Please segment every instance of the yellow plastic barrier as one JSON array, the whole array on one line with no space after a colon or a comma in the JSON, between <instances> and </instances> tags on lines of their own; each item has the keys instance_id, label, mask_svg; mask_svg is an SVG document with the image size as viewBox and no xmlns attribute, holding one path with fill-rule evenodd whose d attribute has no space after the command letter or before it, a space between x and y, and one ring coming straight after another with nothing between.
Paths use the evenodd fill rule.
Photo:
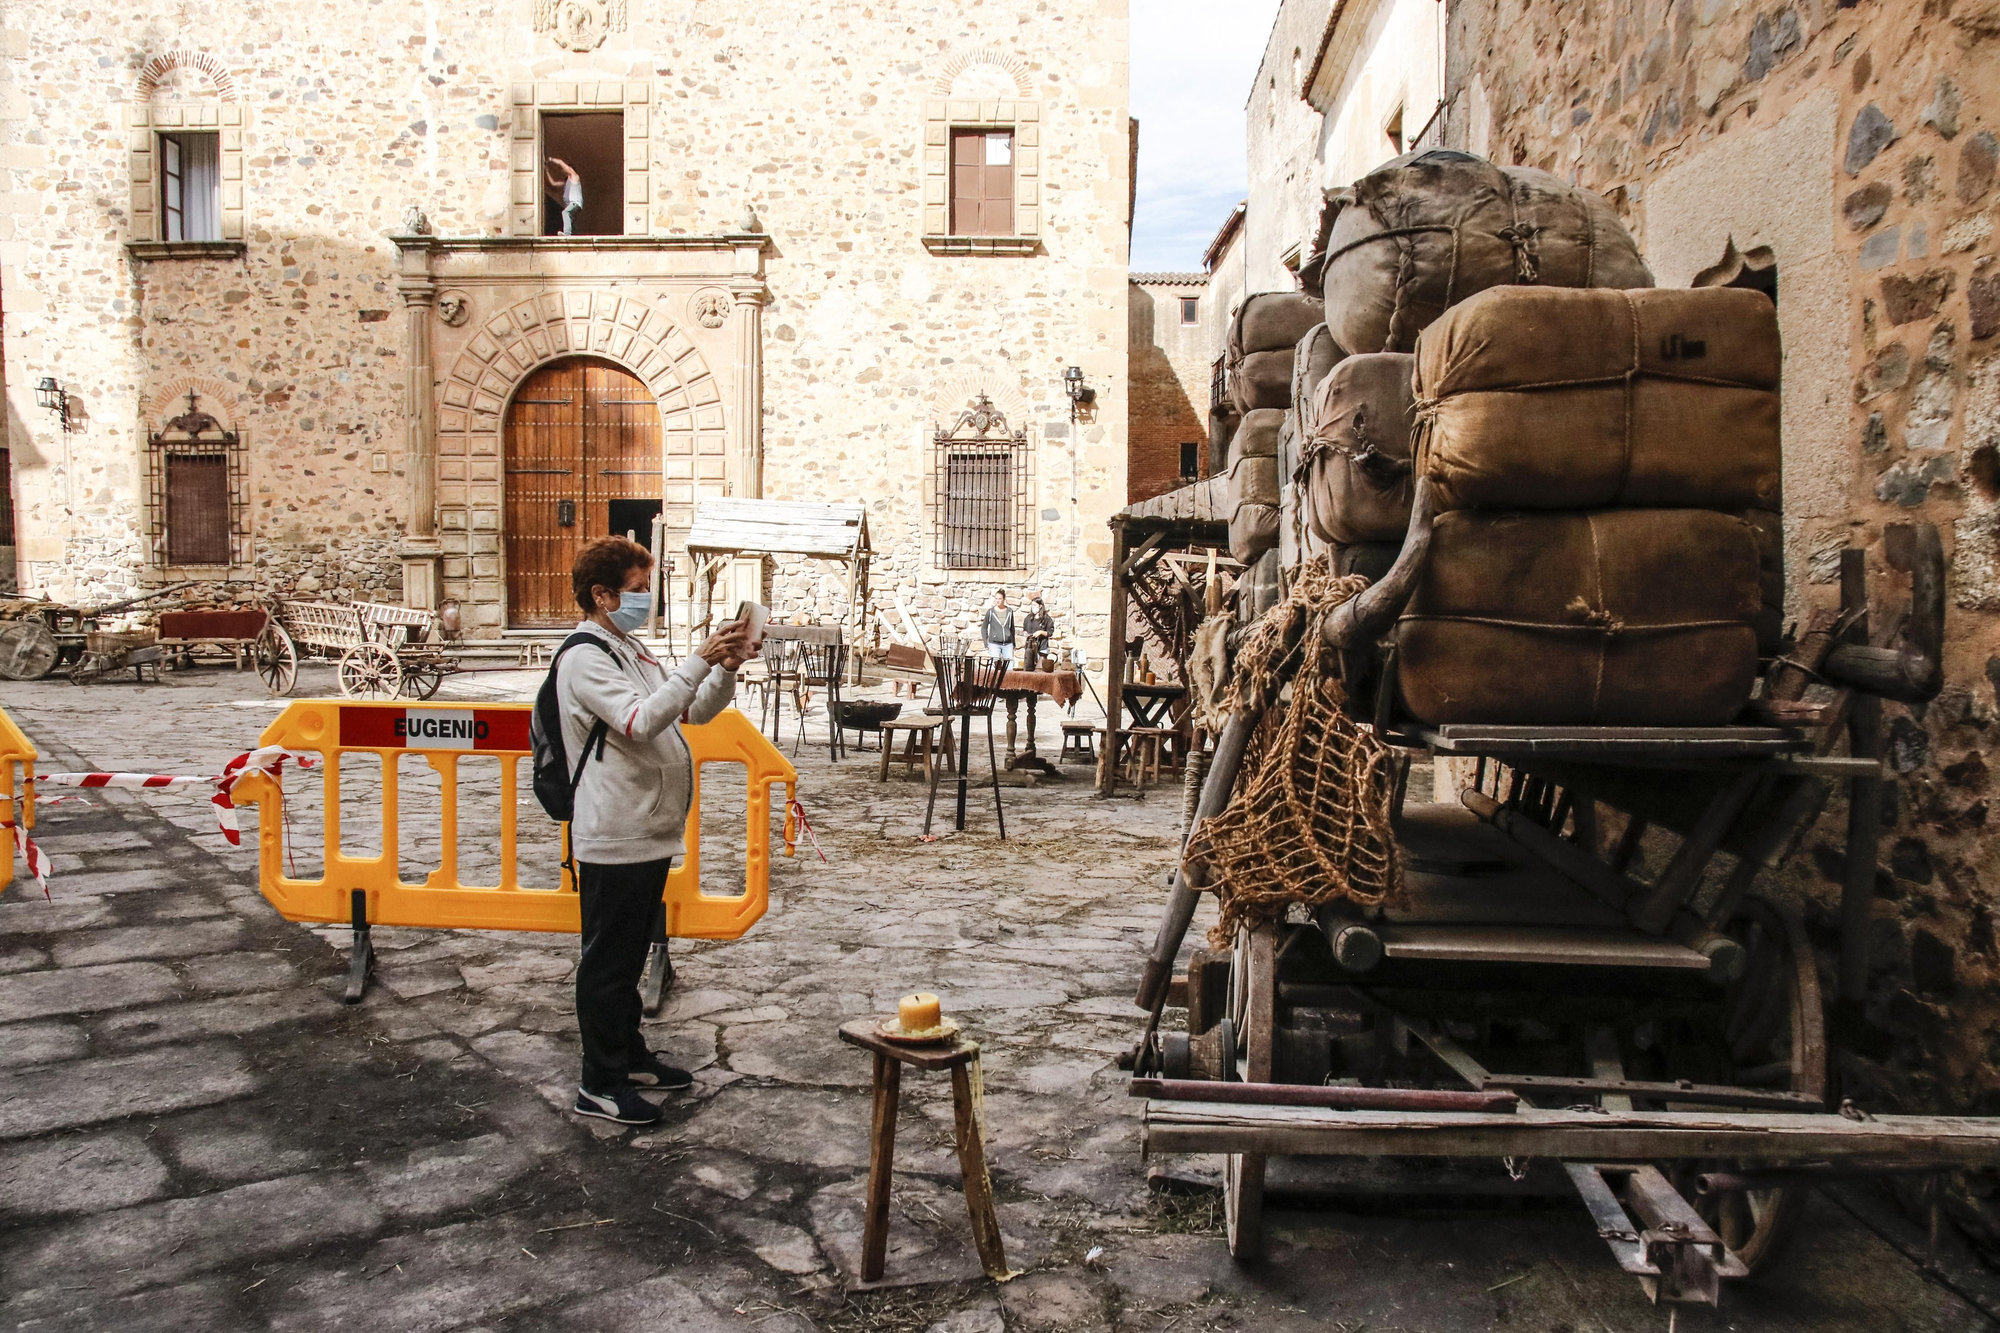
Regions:
<instances>
[{"instance_id":1,"label":"yellow plastic barrier","mask_svg":"<svg viewBox=\"0 0 2000 1333\"><path fill-rule=\"evenodd\" d=\"M283 791L280 784L264 773L246 774L232 790L234 804L259 807L260 890L284 917L296 921L429 927L577 932L580 924L578 897L566 871L559 886L524 886L518 879L517 810L530 756L528 704L455 705L296 700L261 735L260 744L323 755L324 869L319 879L298 879L285 874ZM737 939L763 915L769 903L771 786L783 782L787 795L786 855L793 853L789 805L796 792L796 771L743 714L731 708L707 725L682 727L694 762L694 786L685 835L687 855L669 876L664 898L669 937ZM699 881L700 786L705 765L739 763L747 769L748 835L744 892L729 895L703 893ZM458 866L459 759L468 754L500 760L500 882L496 885L464 884ZM422 753L441 779L441 863L420 883L404 883L399 876L398 758L405 753ZM371 857L348 856L341 850L340 767L343 756L359 752L381 756L381 854Z\"/></svg>"},{"instance_id":2,"label":"yellow plastic barrier","mask_svg":"<svg viewBox=\"0 0 2000 1333\"><path fill-rule=\"evenodd\" d=\"M11 825L17 822L23 831L32 831L34 824L35 777L36 749L5 712L0 710L0 819ZM13 882L15 860L25 847L17 848L13 828L0 829L0 849L4 849L4 865L0 865L0 893Z\"/></svg>"}]
</instances>

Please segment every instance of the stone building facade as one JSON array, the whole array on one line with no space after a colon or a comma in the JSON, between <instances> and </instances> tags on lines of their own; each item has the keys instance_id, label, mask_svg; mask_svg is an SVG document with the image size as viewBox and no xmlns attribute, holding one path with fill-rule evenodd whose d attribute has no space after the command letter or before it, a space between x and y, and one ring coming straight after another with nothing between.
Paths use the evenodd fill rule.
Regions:
<instances>
[{"instance_id":1,"label":"stone building facade","mask_svg":"<svg viewBox=\"0 0 2000 1333\"><path fill-rule=\"evenodd\" d=\"M2000 861L1988 824L2000 637L2000 270L1995 268L2000 124L2000 8L1990 1L1867 0L1858 4L1535 0L1527 6L1458 0L1450 8L1445 144L1554 172L1608 196L1634 231L1662 287L1725 282L1774 292L1785 346L1783 428L1790 615L1837 602L1838 552L1848 544L1866 548L1872 595L1893 606L1900 581L1889 565L1886 526L1918 519L1940 527L1950 565L1946 692L1926 708L1887 707L1894 795L1877 888L1875 1004L1846 1074L1854 1096L1939 1108L2000 1106L2000 1066L1991 1038L2000 1008L2000 954L1992 924ZM1817 938L1831 940L1837 883L1806 871L1794 886ZM1818 853L1837 848L1844 823L1830 814L1814 833Z\"/></svg>"},{"instance_id":2,"label":"stone building facade","mask_svg":"<svg viewBox=\"0 0 2000 1333\"><path fill-rule=\"evenodd\" d=\"M975 9L833 2L801 24L797 7L753 1L715 11L571 0L330 15L297 2L246 8L195 2L9 20L0 119L0 288L21 583L31 590L94 598L177 577L202 577L224 595L357 595L425 605L456 597L475 636L522 622L515 576L535 557L528 540L567 541L662 511L670 550L702 494L865 503L880 594L895 590L931 626L967 619L997 584L1038 584L1067 631L1101 643L1108 606L1106 517L1125 501L1129 151L1124 0L1096 0L1055 13L1021 0ZM567 366L596 374L581 426L522 393ZM971 506L983 545L970 565L949 501L969 455L984 459ZM939 442L982 398L1006 417L1005 441ZM808 575L776 570L779 609L813 613ZM580 174L583 197L564 236L560 158ZM1063 372L1074 365L1096 398L1073 417ZM213 542L174 535L176 509L215 526ZM68 395L66 419L35 405L44 378ZM600 467L593 429L629 464ZM639 478L607 491L582 474Z\"/></svg>"},{"instance_id":3,"label":"stone building facade","mask_svg":"<svg viewBox=\"0 0 2000 1333\"><path fill-rule=\"evenodd\" d=\"M1160 495L1184 483L1184 479L1207 475L1210 359L1204 334L1204 301L1209 277L1204 273L1133 273L1128 296L1129 414L1128 501L1137 502Z\"/></svg>"}]
</instances>

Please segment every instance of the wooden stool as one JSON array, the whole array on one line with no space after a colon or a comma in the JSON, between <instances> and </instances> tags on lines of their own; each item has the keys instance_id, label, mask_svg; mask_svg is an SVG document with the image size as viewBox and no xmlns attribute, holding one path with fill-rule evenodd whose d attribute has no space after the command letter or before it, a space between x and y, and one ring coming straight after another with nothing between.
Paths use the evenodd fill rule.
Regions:
<instances>
[{"instance_id":1,"label":"wooden stool","mask_svg":"<svg viewBox=\"0 0 2000 1333\"><path fill-rule=\"evenodd\" d=\"M1000 1281L1011 1275L1006 1263L985 1156L980 1101L979 1046L963 1038L919 1047L892 1043L875 1034L879 1019L865 1018L842 1024L838 1038L874 1054L873 1108L869 1159L870 1163L860 1275L862 1283L876 1282L883 1276L888 1232L890 1189L902 1067L905 1063L922 1070L949 1070L953 1087L955 1139L972 1232L985 1275Z\"/></svg>"},{"instance_id":2,"label":"wooden stool","mask_svg":"<svg viewBox=\"0 0 2000 1333\"><path fill-rule=\"evenodd\" d=\"M1149 780L1157 781L1160 775L1162 742L1176 734L1172 729L1152 727L1132 727L1126 733L1130 740L1127 764L1128 780L1142 785Z\"/></svg>"},{"instance_id":3,"label":"wooden stool","mask_svg":"<svg viewBox=\"0 0 2000 1333\"><path fill-rule=\"evenodd\" d=\"M936 736L946 720L940 717L923 717L910 719L890 719L881 724L881 758L878 781L887 781L891 762L904 764L906 777L920 766L927 782L933 774ZM895 746L894 735L898 732L905 733L904 749L902 754L893 753Z\"/></svg>"},{"instance_id":4,"label":"wooden stool","mask_svg":"<svg viewBox=\"0 0 2000 1333\"><path fill-rule=\"evenodd\" d=\"M1088 722L1066 721L1061 723L1062 739L1057 762L1096 762L1095 738L1099 731L1098 727Z\"/></svg>"}]
</instances>

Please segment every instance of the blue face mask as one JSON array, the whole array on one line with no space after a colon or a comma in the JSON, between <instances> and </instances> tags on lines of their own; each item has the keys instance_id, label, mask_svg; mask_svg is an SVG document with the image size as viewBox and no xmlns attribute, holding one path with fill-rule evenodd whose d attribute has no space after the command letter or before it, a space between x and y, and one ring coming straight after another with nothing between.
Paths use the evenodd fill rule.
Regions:
<instances>
[{"instance_id":1,"label":"blue face mask","mask_svg":"<svg viewBox=\"0 0 2000 1333\"><path fill-rule=\"evenodd\" d=\"M648 591L625 591L621 593L620 607L608 613L608 618L613 625L628 633L635 632L646 624L651 611L651 597Z\"/></svg>"}]
</instances>

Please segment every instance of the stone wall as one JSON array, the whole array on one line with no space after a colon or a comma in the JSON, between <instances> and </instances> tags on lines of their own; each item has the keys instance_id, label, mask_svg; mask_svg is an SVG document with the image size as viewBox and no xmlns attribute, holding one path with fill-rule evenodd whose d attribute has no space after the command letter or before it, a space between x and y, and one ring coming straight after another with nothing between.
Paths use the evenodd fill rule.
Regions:
<instances>
[{"instance_id":1,"label":"stone wall","mask_svg":"<svg viewBox=\"0 0 2000 1333\"><path fill-rule=\"evenodd\" d=\"M1197 475L1207 475L1210 370L1201 317L1189 324L1182 321L1182 300L1204 298L1207 281L1205 274L1134 274L1130 288L1128 316L1130 405L1129 420L1130 446L1127 469L1127 500L1137 503L1181 486L1181 444L1188 441L1197 444Z\"/></svg>"},{"instance_id":2,"label":"stone wall","mask_svg":"<svg viewBox=\"0 0 2000 1333\"><path fill-rule=\"evenodd\" d=\"M1317 217L1317 159L1322 128L1322 114L1305 100L1306 86L1333 5L1332 0L1285 0L1279 8L1245 106L1249 192L1244 231L1246 294L1297 289L1295 271L1311 226Z\"/></svg>"},{"instance_id":3,"label":"stone wall","mask_svg":"<svg viewBox=\"0 0 2000 1333\"><path fill-rule=\"evenodd\" d=\"M485 238L484 271L532 279L534 251L506 248L535 207L516 199L534 161L534 114L554 106L620 105L628 118L626 234L584 263L594 288L611 289L662 268L658 253L632 246L727 236L753 224L769 236L761 292L724 292L724 301L762 298L761 401L725 372L742 351L722 330L717 400L733 449L761 433L763 496L865 502L877 527L877 585L957 587L980 602L995 581L1057 588L1082 637L1102 641L1108 604L1109 515L1124 503L1129 156L1124 0L1095 0L1054 13L1023 0L976 8L826 4L804 25L795 6L756 0L712 13L638 7L593 50L565 50L524 1L497 10L468 3L338 14L293 0L251 7L144 0L136 7L9 19L0 74L0 285L5 287L5 371L25 585L117 590L176 573L145 563L151 546L144 444L164 398L186 380L249 441L248 516L257 559L318 552L289 579L387 596L400 585L376 565L411 529L410 346L393 242L413 204L442 238ZM1032 437L1029 563L989 580L932 567L929 433L977 392L1007 400ZM225 245L128 254L127 243L155 233L132 186L156 127L214 125L223 136ZM1016 129L1017 233L1000 244L958 245L941 240L944 132L959 122ZM471 531L440 525L448 591L497 578L505 534L478 528L479 486L499 487L498 460L471 449L438 458L438 512L464 511ZM482 307L455 333L438 307L431 385L444 435L459 348L502 311ZM32 385L46 374L74 395L75 431L33 406ZM1082 366L1099 406L1072 431L1060 375ZM700 344L707 306L661 311ZM474 628L497 633L499 605L478 607ZM269 563L227 570L236 582L265 580Z\"/></svg>"},{"instance_id":4,"label":"stone wall","mask_svg":"<svg viewBox=\"0 0 2000 1333\"><path fill-rule=\"evenodd\" d=\"M1459 0L1451 9L1447 144L1550 170L1608 195L1636 232L1663 285L1767 282L1772 263L1786 348L1784 426L1790 615L1835 602L1840 547L1865 548L1875 605L1892 607L1907 591L1887 560L1884 525L1917 520L1938 525L1950 560L1947 689L1927 708L1887 707L1890 763L1896 772L1877 883L1876 962L1867 1033L1853 1035L1843 1085L1861 1101L2000 1111L2000 1076L1990 1038L2000 1014L2000 952L1992 925L2000 856L1987 830L2000 644L2000 342L2000 276L1995 270L1996 132L2000 130L2000 13L1991 2L1754 5L1726 0L1630 0L1623 2ZM1791 884L1816 941L1831 948L1844 819L1837 804L1819 824Z\"/></svg>"}]
</instances>

